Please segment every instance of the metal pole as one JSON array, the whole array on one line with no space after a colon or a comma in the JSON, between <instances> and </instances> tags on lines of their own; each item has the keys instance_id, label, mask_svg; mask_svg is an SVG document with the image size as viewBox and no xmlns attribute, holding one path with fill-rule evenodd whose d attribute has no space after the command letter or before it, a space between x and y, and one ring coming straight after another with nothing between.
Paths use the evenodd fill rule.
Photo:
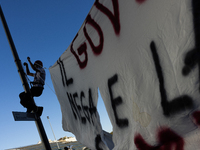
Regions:
<instances>
[{"instance_id":1,"label":"metal pole","mask_svg":"<svg viewBox=\"0 0 200 150\"><path fill-rule=\"evenodd\" d=\"M22 66L21 61L19 58L18 54L17 52L12 38L6 21L0 4L0 15L3 26L6 33L11 50L14 58L14 60L16 64L18 71L20 77L23 85L24 90L27 94L29 92L30 94L30 90L29 85L25 76L25 73ZM47 137L41 120L40 117L36 117L36 121L35 121L39 134L44 146L45 146L46 150L51 150L51 148ZM34 103L34 99L32 99L33 101Z\"/></svg>"},{"instance_id":2,"label":"metal pole","mask_svg":"<svg viewBox=\"0 0 200 150\"><path fill-rule=\"evenodd\" d=\"M55 138L58 149L60 149L60 147L59 146L56 138L52 127L50 121L49 116L47 116L47 118L49 122L51 129L53 133L54 137Z\"/></svg>"}]
</instances>

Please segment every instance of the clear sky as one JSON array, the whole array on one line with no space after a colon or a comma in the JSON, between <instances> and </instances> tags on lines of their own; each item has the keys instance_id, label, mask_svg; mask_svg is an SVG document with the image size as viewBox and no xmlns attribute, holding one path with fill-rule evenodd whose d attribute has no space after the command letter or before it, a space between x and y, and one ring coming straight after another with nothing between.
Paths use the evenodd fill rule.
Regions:
<instances>
[{"instance_id":1,"label":"clear sky","mask_svg":"<svg viewBox=\"0 0 200 150\"><path fill-rule=\"evenodd\" d=\"M63 131L62 126L62 117L60 105L54 92L53 86L48 68L53 65L70 44L84 21L92 6L95 0L15 0L0 0L0 4L4 13L8 25L21 62L27 62L27 56L29 56L33 62L38 59L43 61L44 67L46 67L46 82L45 89L42 96L35 99L36 104L44 107L43 115L41 117L48 139L55 140L47 118L48 115L57 139L66 136L74 136L72 133ZM34 121L24 122L26 121L14 121L12 111L20 111L24 112L27 110L20 105L20 101L18 96L23 90L22 84L13 58L3 26L0 20L0 71L1 69L0 77L1 81L0 92L0 150L35 144L40 140L40 138ZM97 108L99 112L102 126L105 131L111 132L112 130L102 99L100 97ZM34 79L30 77L30 81Z\"/></svg>"}]
</instances>

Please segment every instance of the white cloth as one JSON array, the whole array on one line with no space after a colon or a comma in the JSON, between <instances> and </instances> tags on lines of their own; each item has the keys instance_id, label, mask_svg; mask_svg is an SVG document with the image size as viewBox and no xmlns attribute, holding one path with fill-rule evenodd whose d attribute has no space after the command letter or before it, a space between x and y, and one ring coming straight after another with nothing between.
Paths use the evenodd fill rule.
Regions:
<instances>
[{"instance_id":1,"label":"white cloth","mask_svg":"<svg viewBox=\"0 0 200 150\"><path fill-rule=\"evenodd\" d=\"M97 90L99 88L107 110L110 119L113 126L113 134L114 150L137 150L149 149L157 146L162 148L166 148L178 150L196 150L199 143L199 132L198 127L193 121L198 118L200 101L199 86L199 69L198 64L192 68L190 72L185 69L185 62L191 62L198 63L194 56L190 58L188 52L198 55L197 51L192 51L196 46L194 27L195 23L193 19L193 10L198 10L199 6L193 7L191 2L197 2L197 0L111 0L100 0L95 2L88 16L69 47L61 56L57 62L50 68L51 77L59 101L61 106L63 129L71 132L76 135L76 139L92 149L108 149L105 142L100 122L98 113L96 109L98 97Z\"/></svg>"}]
</instances>

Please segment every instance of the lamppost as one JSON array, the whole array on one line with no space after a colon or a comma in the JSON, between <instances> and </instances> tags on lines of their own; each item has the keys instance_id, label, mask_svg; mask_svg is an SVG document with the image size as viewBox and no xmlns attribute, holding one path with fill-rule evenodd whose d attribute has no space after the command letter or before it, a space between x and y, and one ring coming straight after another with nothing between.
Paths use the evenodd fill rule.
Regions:
<instances>
[{"instance_id":1,"label":"lamppost","mask_svg":"<svg viewBox=\"0 0 200 150\"><path fill-rule=\"evenodd\" d=\"M56 138L52 127L49 119L49 116L47 116L47 118L49 122L51 129L53 133L54 137L55 138L58 149L59 150L61 150L58 143Z\"/></svg>"},{"instance_id":2,"label":"lamppost","mask_svg":"<svg viewBox=\"0 0 200 150\"><path fill-rule=\"evenodd\" d=\"M20 60L16 49L11 35L6 21L2 10L0 5L0 16L5 32L8 39L9 44L14 58L19 75L21 79L24 90L26 93L30 93L30 90L29 85L25 76L25 74ZM51 150L51 148L43 126L42 122L40 118L40 116L35 115L35 123L37 127L38 131L39 134L42 142L46 150ZM33 97L32 100L35 104ZM22 113L23 115L23 112Z\"/></svg>"}]
</instances>

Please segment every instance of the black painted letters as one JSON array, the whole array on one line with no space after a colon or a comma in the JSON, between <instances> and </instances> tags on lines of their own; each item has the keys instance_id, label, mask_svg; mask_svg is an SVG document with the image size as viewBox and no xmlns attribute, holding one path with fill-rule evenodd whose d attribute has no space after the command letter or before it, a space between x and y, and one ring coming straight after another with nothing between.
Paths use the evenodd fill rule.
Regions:
<instances>
[{"instance_id":1,"label":"black painted letters","mask_svg":"<svg viewBox=\"0 0 200 150\"><path fill-rule=\"evenodd\" d=\"M111 101L113 110L114 111L114 115L115 117L116 123L118 126L118 127L122 128L127 127L129 123L127 118L123 119L121 119L118 117L117 110L117 106L121 104L122 104L122 99L119 95L117 98L113 98L112 87L112 85L116 83L118 79L118 77L116 73L114 76L109 79L108 80L108 85L110 96Z\"/></svg>"}]
</instances>

